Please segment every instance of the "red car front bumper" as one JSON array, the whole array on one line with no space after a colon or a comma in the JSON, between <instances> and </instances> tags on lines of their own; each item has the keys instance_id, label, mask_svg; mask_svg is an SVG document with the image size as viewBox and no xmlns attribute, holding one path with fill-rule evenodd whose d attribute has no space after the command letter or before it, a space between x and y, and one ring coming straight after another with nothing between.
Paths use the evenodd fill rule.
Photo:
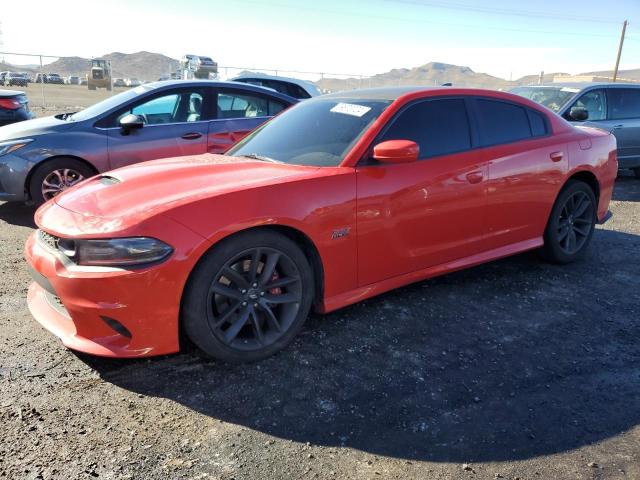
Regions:
<instances>
[{"instance_id":1,"label":"red car front bumper","mask_svg":"<svg viewBox=\"0 0 640 480\"><path fill-rule=\"evenodd\" d=\"M173 353L179 351L179 314L182 291L191 267L173 258L154 266L135 270L129 269L79 266L71 263L38 238L38 232L34 232L26 242L25 253L34 281L29 288L28 303L31 313L42 326L60 338L66 347L94 355L113 357L138 357Z\"/></svg>"}]
</instances>

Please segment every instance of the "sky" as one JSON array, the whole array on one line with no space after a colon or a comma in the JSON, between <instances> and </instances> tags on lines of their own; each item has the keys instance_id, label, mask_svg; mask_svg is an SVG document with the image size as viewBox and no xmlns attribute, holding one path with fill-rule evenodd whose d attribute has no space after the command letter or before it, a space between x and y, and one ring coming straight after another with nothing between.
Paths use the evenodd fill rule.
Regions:
<instances>
[{"instance_id":1,"label":"sky","mask_svg":"<svg viewBox=\"0 0 640 480\"><path fill-rule=\"evenodd\" d=\"M283 74L299 71L347 74L367 76L397 68L411 68L433 61L467 66L477 71L508 79L542 71L576 73L614 68L623 20L629 21L620 69L640 68L640 0L538 0L534 2L518 2L503 0L327 0L319 1L297 0L127 0L96 1L92 0L32 0L26 4L13 1L4 2L0 18L1 40L0 51L58 56L94 57L115 51L130 53L145 50L179 58L186 53L211 56L219 65L258 69L276 69ZM24 64L37 63L34 59L4 55L7 61ZM31 13L25 16L25 4Z\"/></svg>"}]
</instances>

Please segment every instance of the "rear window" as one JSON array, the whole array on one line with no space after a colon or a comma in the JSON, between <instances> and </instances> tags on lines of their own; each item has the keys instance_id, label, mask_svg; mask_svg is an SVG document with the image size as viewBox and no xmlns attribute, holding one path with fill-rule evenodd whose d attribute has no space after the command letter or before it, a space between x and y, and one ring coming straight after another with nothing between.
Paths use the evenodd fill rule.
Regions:
<instances>
[{"instance_id":1,"label":"rear window","mask_svg":"<svg viewBox=\"0 0 640 480\"><path fill-rule=\"evenodd\" d=\"M478 116L478 128L480 132L480 142L481 146L487 146L508 143L526 139L532 136L528 113L526 108L513 104L502 101L498 101L483 99L476 100L476 108Z\"/></svg>"}]
</instances>

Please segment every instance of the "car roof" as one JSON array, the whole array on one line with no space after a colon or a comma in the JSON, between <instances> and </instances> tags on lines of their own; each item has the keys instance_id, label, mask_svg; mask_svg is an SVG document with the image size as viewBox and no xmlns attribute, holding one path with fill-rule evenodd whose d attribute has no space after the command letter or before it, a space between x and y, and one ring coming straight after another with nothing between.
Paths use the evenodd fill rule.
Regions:
<instances>
[{"instance_id":1,"label":"car roof","mask_svg":"<svg viewBox=\"0 0 640 480\"><path fill-rule=\"evenodd\" d=\"M310 81L291 77L280 76L274 75L270 75L257 72L248 73L239 75L230 80L234 81L242 79L253 79L251 78L259 79L279 81L288 82L299 86L305 89L311 88L320 95L320 91L316 84Z\"/></svg>"},{"instance_id":2,"label":"car roof","mask_svg":"<svg viewBox=\"0 0 640 480\"><path fill-rule=\"evenodd\" d=\"M435 87L419 86L402 86L400 87L392 87L370 88L354 90L349 90L323 95L323 97L336 98L366 99L371 100L386 100L393 101L405 95L414 93L434 91L440 91L444 92L451 91L456 95L465 94L481 94L482 92L491 91L496 92L494 90L460 87L442 86Z\"/></svg>"},{"instance_id":3,"label":"car roof","mask_svg":"<svg viewBox=\"0 0 640 480\"><path fill-rule=\"evenodd\" d=\"M154 89L159 88L167 88L176 86L195 87L200 86L221 87L230 88L238 90L244 90L263 94L267 93L272 96L289 102L290 103L297 103L299 100L289 96L264 87L247 84L239 82L201 79L196 79L192 80L165 80L147 83L145 87Z\"/></svg>"},{"instance_id":4,"label":"car roof","mask_svg":"<svg viewBox=\"0 0 640 480\"><path fill-rule=\"evenodd\" d=\"M4 89L0 90L0 97L9 97L21 95L24 95L24 92L20 91L12 90L7 90Z\"/></svg>"},{"instance_id":5,"label":"car roof","mask_svg":"<svg viewBox=\"0 0 640 480\"><path fill-rule=\"evenodd\" d=\"M618 82L558 82L556 83L548 83L540 85L523 85L513 88L524 87L528 87L533 88L537 87L544 88L576 88L582 90L594 87L631 87L640 88L640 83Z\"/></svg>"}]
</instances>

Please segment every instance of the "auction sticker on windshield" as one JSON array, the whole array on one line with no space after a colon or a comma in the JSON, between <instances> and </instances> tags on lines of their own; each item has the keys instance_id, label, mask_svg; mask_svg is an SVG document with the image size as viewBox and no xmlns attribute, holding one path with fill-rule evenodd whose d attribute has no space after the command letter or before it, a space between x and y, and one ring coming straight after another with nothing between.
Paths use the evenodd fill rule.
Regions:
<instances>
[{"instance_id":1,"label":"auction sticker on windshield","mask_svg":"<svg viewBox=\"0 0 640 480\"><path fill-rule=\"evenodd\" d=\"M368 107L355 104L343 103L342 102L335 105L330 111L336 113L340 113L354 116L361 117L372 109Z\"/></svg>"}]
</instances>

